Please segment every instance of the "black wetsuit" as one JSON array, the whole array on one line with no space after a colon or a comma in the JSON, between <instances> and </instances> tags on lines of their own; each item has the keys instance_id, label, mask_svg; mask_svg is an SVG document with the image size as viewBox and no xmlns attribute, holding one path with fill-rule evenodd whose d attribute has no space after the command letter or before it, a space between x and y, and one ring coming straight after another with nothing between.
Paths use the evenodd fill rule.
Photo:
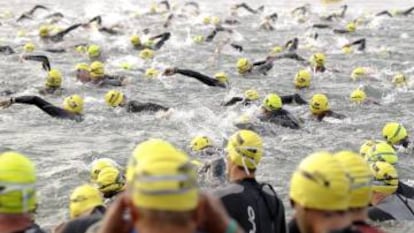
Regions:
<instances>
[{"instance_id":1,"label":"black wetsuit","mask_svg":"<svg viewBox=\"0 0 414 233\"><path fill-rule=\"evenodd\" d=\"M281 96L282 102L284 104L289 104L294 102L301 105L307 104L307 101L302 98L299 94L295 94L291 95ZM253 101L242 97L234 97L230 99L230 100L223 104L223 106L231 106L239 102L246 106L251 105Z\"/></svg>"},{"instance_id":2,"label":"black wetsuit","mask_svg":"<svg viewBox=\"0 0 414 233\"><path fill-rule=\"evenodd\" d=\"M370 207L368 211L368 215L371 220L376 221L380 221L380 222L384 221L393 220L402 221L406 220L413 221L414 219L414 199L409 199L399 194L395 193L387 197L381 201L378 205Z\"/></svg>"},{"instance_id":3,"label":"black wetsuit","mask_svg":"<svg viewBox=\"0 0 414 233\"><path fill-rule=\"evenodd\" d=\"M162 110L163 111L167 111L170 109L164 106L152 103L142 103L132 100L134 101L130 101L126 104L126 108L127 112L131 112L133 113L145 111L150 111L154 112Z\"/></svg>"},{"instance_id":4,"label":"black wetsuit","mask_svg":"<svg viewBox=\"0 0 414 233\"><path fill-rule=\"evenodd\" d=\"M268 185L259 183L253 178L247 178L230 184L223 188L215 191L215 193L222 201L229 215L238 222L241 227L247 232L268 233L286 233L286 228L284 208L282 201L277 196L274 190Z\"/></svg>"},{"instance_id":5,"label":"black wetsuit","mask_svg":"<svg viewBox=\"0 0 414 233\"><path fill-rule=\"evenodd\" d=\"M322 121L324 117L330 117L338 119L343 119L347 117L345 115L334 112L331 110L327 110L329 111L326 111L318 115L313 115L316 116L318 121Z\"/></svg>"},{"instance_id":6,"label":"black wetsuit","mask_svg":"<svg viewBox=\"0 0 414 233\"><path fill-rule=\"evenodd\" d=\"M351 226L341 230L330 231L329 233L384 233L384 232L370 225L363 221L355 221L357 222L353 222ZM297 224L297 223L296 219L292 219L288 224L289 233L301 233Z\"/></svg>"},{"instance_id":7,"label":"black wetsuit","mask_svg":"<svg viewBox=\"0 0 414 233\"><path fill-rule=\"evenodd\" d=\"M139 50L148 49L159 50L165 43L170 38L171 34L170 32L166 32L161 34L150 38L152 40L159 39L161 39L152 46L147 46L142 44L134 46L135 49Z\"/></svg>"},{"instance_id":8,"label":"black wetsuit","mask_svg":"<svg viewBox=\"0 0 414 233\"><path fill-rule=\"evenodd\" d=\"M280 110L276 110L269 112L264 113L257 117L261 120L261 121L273 123L281 126L293 129L300 129L300 125L299 121L292 116L288 111L283 109L278 109Z\"/></svg>"},{"instance_id":9,"label":"black wetsuit","mask_svg":"<svg viewBox=\"0 0 414 233\"><path fill-rule=\"evenodd\" d=\"M12 103L16 103L34 105L36 106L49 115L56 118L62 119L66 119L78 121L82 121L83 119L82 115L80 114L73 113L59 107L57 107L37 96L22 96L20 97L12 98Z\"/></svg>"},{"instance_id":10,"label":"black wetsuit","mask_svg":"<svg viewBox=\"0 0 414 233\"><path fill-rule=\"evenodd\" d=\"M414 187L408 185L400 181L399 180L398 188L396 192L396 193L400 194L405 197L407 198L414 199Z\"/></svg>"},{"instance_id":11,"label":"black wetsuit","mask_svg":"<svg viewBox=\"0 0 414 233\"><path fill-rule=\"evenodd\" d=\"M297 222L295 218L291 219L288 223L288 232L291 233L301 233L297 224Z\"/></svg>"},{"instance_id":12,"label":"black wetsuit","mask_svg":"<svg viewBox=\"0 0 414 233\"><path fill-rule=\"evenodd\" d=\"M180 74L185 76L194 78L203 83L209 86L214 86L224 88L228 87L227 86L227 85L214 78L210 77L209 77L198 72L192 70L180 69L176 69L176 73Z\"/></svg>"},{"instance_id":13,"label":"black wetsuit","mask_svg":"<svg viewBox=\"0 0 414 233\"><path fill-rule=\"evenodd\" d=\"M91 215L74 219L66 223L62 231L62 233L85 233L91 226L100 221L103 217L105 212L105 208L101 206L96 208L92 211Z\"/></svg>"}]
</instances>

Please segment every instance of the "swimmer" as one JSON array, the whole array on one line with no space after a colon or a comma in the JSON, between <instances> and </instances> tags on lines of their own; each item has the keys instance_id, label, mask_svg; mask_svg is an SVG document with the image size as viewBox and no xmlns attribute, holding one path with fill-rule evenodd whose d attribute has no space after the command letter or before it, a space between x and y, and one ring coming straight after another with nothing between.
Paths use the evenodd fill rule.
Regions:
<instances>
[{"instance_id":1,"label":"swimmer","mask_svg":"<svg viewBox=\"0 0 414 233\"><path fill-rule=\"evenodd\" d=\"M228 76L225 72L220 72L215 74L214 78L205 75L195 71L191 70L175 68L167 68L164 72L163 74L167 76L171 76L175 74L180 74L189 77L193 78L205 84L205 85L223 88L229 88Z\"/></svg>"},{"instance_id":2,"label":"swimmer","mask_svg":"<svg viewBox=\"0 0 414 233\"><path fill-rule=\"evenodd\" d=\"M312 116L316 118L318 121L322 121L325 117L330 117L338 119L342 119L346 118L346 116L342 114L334 112L335 111L330 110L329 101L327 96L323 94L315 94L312 98L309 106Z\"/></svg>"},{"instance_id":3,"label":"swimmer","mask_svg":"<svg viewBox=\"0 0 414 233\"><path fill-rule=\"evenodd\" d=\"M6 108L16 103L21 104L34 105L41 109L44 112L50 116L55 118L73 120L79 122L83 120L83 114L82 116L84 102L82 97L78 95L73 95L65 98L63 104L63 108L55 106L52 104L37 96L27 96L13 97L7 100L0 101L0 108Z\"/></svg>"},{"instance_id":4,"label":"swimmer","mask_svg":"<svg viewBox=\"0 0 414 233\"><path fill-rule=\"evenodd\" d=\"M158 104L152 103L141 103L137 101L133 100L128 100L126 96L122 92L115 90L111 90L106 93L105 97L105 101L107 105L114 108L118 107L125 108L127 112L134 113L146 111L155 112L159 111L163 111L167 112L172 109Z\"/></svg>"}]
</instances>

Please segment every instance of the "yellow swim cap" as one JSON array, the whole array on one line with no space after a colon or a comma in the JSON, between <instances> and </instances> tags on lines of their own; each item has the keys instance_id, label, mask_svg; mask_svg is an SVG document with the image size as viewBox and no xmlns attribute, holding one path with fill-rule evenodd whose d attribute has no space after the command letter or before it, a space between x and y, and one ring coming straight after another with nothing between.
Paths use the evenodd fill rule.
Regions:
<instances>
[{"instance_id":1,"label":"yellow swim cap","mask_svg":"<svg viewBox=\"0 0 414 233\"><path fill-rule=\"evenodd\" d=\"M0 214L19 214L31 212L34 212L37 203L35 185L37 178L34 164L25 156L16 152L5 152L0 155L0 180L2 188L0 194Z\"/></svg>"},{"instance_id":2,"label":"yellow swim cap","mask_svg":"<svg viewBox=\"0 0 414 233\"><path fill-rule=\"evenodd\" d=\"M282 52L283 52L283 48L280 46L276 46L272 48L271 51L271 55L276 55Z\"/></svg>"},{"instance_id":3,"label":"yellow swim cap","mask_svg":"<svg viewBox=\"0 0 414 233\"><path fill-rule=\"evenodd\" d=\"M215 25L219 25L221 23L221 19L217 16L213 16L212 19L212 23Z\"/></svg>"},{"instance_id":4,"label":"yellow swim cap","mask_svg":"<svg viewBox=\"0 0 414 233\"><path fill-rule=\"evenodd\" d=\"M358 67L354 69L351 75L351 77L354 81L358 79L362 78L366 75L366 71L364 67Z\"/></svg>"},{"instance_id":5,"label":"yellow swim cap","mask_svg":"<svg viewBox=\"0 0 414 233\"><path fill-rule=\"evenodd\" d=\"M392 82L394 85L398 87L407 85L407 79L405 75L401 73L396 74L393 78L392 81Z\"/></svg>"},{"instance_id":6,"label":"yellow swim cap","mask_svg":"<svg viewBox=\"0 0 414 233\"><path fill-rule=\"evenodd\" d=\"M90 73L92 79L98 79L103 77L105 73L104 66L105 65L101 62L99 61L95 61L90 65L89 69Z\"/></svg>"},{"instance_id":7,"label":"yellow swim cap","mask_svg":"<svg viewBox=\"0 0 414 233\"><path fill-rule=\"evenodd\" d=\"M231 161L239 167L243 167L249 169L256 169L262 157L264 149L263 148L263 142L261 137L256 133L252 131L248 130L239 130L230 137L228 141L226 149L229 157Z\"/></svg>"},{"instance_id":8,"label":"yellow swim cap","mask_svg":"<svg viewBox=\"0 0 414 233\"><path fill-rule=\"evenodd\" d=\"M115 90L111 90L107 92L105 96L105 101L108 106L113 107L117 107L122 103L124 99L124 95L122 92Z\"/></svg>"},{"instance_id":9,"label":"yellow swim cap","mask_svg":"<svg viewBox=\"0 0 414 233\"><path fill-rule=\"evenodd\" d=\"M342 52L345 54L350 54L354 51L353 50L351 46L343 46L342 48Z\"/></svg>"},{"instance_id":10,"label":"yellow swim cap","mask_svg":"<svg viewBox=\"0 0 414 233\"><path fill-rule=\"evenodd\" d=\"M258 100L260 96L259 97L259 93L256 90L252 89L248 89L250 90L246 90L244 93L244 98L251 101Z\"/></svg>"},{"instance_id":11,"label":"yellow swim cap","mask_svg":"<svg viewBox=\"0 0 414 233\"><path fill-rule=\"evenodd\" d=\"M139 46L141 45L141 41L139 36L135 34L130 37L130 41L133 46Z\"/></svg>"},{"instance_id":12,"label":"yellow swim cap","mask_svg":"<svg viewBox=\"0 0 414 233\"><path fill-rule=\"evenodd\" d=\"M41 38L45 38L49 36L49 27L44 25L42 25L41 27L40 25L39 31L39 35Z\"/></svg>"},{"instance_id":13,"label":"yellow swim cap","mask_svg":"<svg viewBox=\"0 0 414 233\"><path fill-rule=\"evenodd\" d=\"M82 70L89 71L89 65L85 63L78 63L77 65L76 63L75 69L78 70Z\"/></svg>"},{"instance_id":14,"label":"yellow swim cap","mask_svg":"<svg viewBox=\"0 0 414 233\"><path fill-rule=\"evenodd\" d=\"M273 111L278 110L282 108L282 101L280 97L276 94L268 94L263 101L262 105L265 109L269 111Z\"/></svg>"},{"instance_id":15,"label":"yellow swim cap","mask_svg":"<svg viewBox=\"0 0 414 233\"><path fill-rule=\"evenodd\" d=\"M35 49L35 45L33 43L29 42L25 44L23 48L25 52L33 52Z\"/></svg>"},{"instance_id":16,"label":"yellow swim cap","mask_svg":"<svg viewBox=\"0 0 414 233\"><path fill-rule=\"evenodd\" d=\"M228 79L229 79L227 74L223 72L220 72L216 73L214 77L221 83L224 84L228 83Z\"/></svg>"},{"instance_id":17,"label":"yellow swim cap","mask_svg":"<svg viewBox=\"0 0 414 233\"><path fill-rule=\"evenodd\" d=\"M326 61L326 57L325 54L321 53L316 53L311 56L310 61L313 66L324 66Z\"/></svg>"},{"instance_id":18,"label":"yellow swim cap","mask_svg":"<svg viewBox=\"0 0 414 233\"><path fill-rule=\"evenodd\" d=\"M197 174L194 165L192 165L188 156L169 144L170 149L164 148L150 147L146 152L147 156L142 157L135 169L134 178L130 184L133 203L138 207L152 210L173 211L187 211L194 210L198 203Z\"/></svg>"},{"instance_id":19,"label":"yellow swim cap","mask_svg":"<svg viewBox=\"0 0 414 233\"><path fill-rule=\"evenodd\" d=\"M154 51L152 49L148 49L148 48L143 50L139 53L139 57L145 60L148 60L153 58L154 56Z\"/></svg>"},{"instance_id":20,"label":"yellow swim cap","mask_svg":"<svg viewBox=\"0 0 414 233\"><path fill-rule=\"evenodd\" d=\"M367 154L372 150L372 146L373 147L380 141L372 140L366 140L361 146L360 148L360 152L359 152L362 157L366 158Z\"/></svg>"},{"instance_id":21,"label":"yellow swim cap","mask_svg":"<svg viewBox=\"0 0 414 233\"><path fill-rule=\"evenodd\" d=\"M70 208L70 215L71 219L74 219L99 206L103 206L104 205L102 196L98 189L90 185L83 185L78 187L72 192L72 193L70 197L69 210Z\"/></svg>"},{"instance_id":22,"label":"yellow swim cap","mask_svg":"<svg viewBox=\"0 0 414 233\"><path fill-rule=\"evenodd\" d=\"M373 187L373 191L386 194L391 194L397 191L399 179L398 181L398 175L397 171L394 166L390 164L385 162L377 161L377 162L370 164L370 167L372 172L374 176Z\"/></svg>"},{"instance_id":23,"label":"yellow swim cap","mask_svg":"<svg viewBox=\"0 0 414 233\"><path fill-rule=\"evenodd\" d=\"M60 71L56 69L51 69L48 73L48 77L47 75L45 86L48 88L60 88L62 83L62 75Z\"/></svg>"},{"instance_id":24,"label":"yellow swim cap","mask_svg":"<svg viewBox=\"0 0 414 233\"><path fill-rule=\"evenodd\" d=\"M82 97L78 95L73 95L68 97L67 97L64 99L63 106L64 109L70 112L80 114L83 112L84 101Z\"/></svg>"},{"instance_id":25,"label":"yellow swim cap","mask_svg":"<svg viewBox=\"0 0 414 233\"><path fill-rule=\"evenodd\" d=\"M351 93L350 98L351 102L359 104L363 103L366 98L366 93L361 89L359 88L355 90Z\"/></svg>"},{"instance_id":26,"label":"yellow swim cap","mask_svg":"<svg viewBox=\"0 0 414 233\"><path fill-rule=\"evenodd\" d=\"M114 160L107 158L101 158L92 162L92 163L90 166L90 173L91 181L94 183L96 183L96 181L100 172L105 168L110 167L118 168L119 166Z\"/></svg>"},{"instance_id":27,"label":"yellow swim cap","mask_svg":"<svg viewBox=\"0 0 414 233\"><path fill-rule=\"evenodd\" d=\"M205 41L205 37L202 35L196 35L192 37L192 39L195 43L199 43L199 44L204 42Z\"/></svg>"},{"instance_id":28,"label":"yellow swim cap","mask_svg":"<svg viewBox=\"0 0 414 233\"><path fill-rule=\"evenodd\" d=\"M82 54L87 53L87 49L88 50L86 46L81 45L77 45L79 46L75 46L77 47L75 48L77 52Z\"/></svg>"},{"instance_id":29,"label":"yellow swim cap","mask_svg":"<svg viewBox=\"0 0 414 233\"><path fill-rule=\"evenodd\" d=\"M373 162L380 161L387 162L391 164L395 164L398 162L398 158L397 154L392 146L385 142L380 141L373 146L370 151L367 152L365 159L369 162Z\"/></svg>"},{"instance_id":30,"label":"yellow swim cap","mask_svg":"<svg viewBox=\"0 0 414 233\"><path fill-rule=\"evenodd\" d=\"M159 71L157 69L153 68L148 68L145 72L145 76L150 78L154 78L158 76L159 75Z\"/></svg>"},{"instance_id":31,"label":"yellow swim cap","mask_svg":"<svg viewBox=\"0 0 414 233\"><path fill-rule=\"evenodd\" d=\"M134 170L139 161L140 161L147 155L154 156L169 155L167 154L177 153L177 150L173 145L166 141L159 139L149 139L137 145L133 152L131 157L129 159L126 172L126 178L128 183L132 181L134 172Z\"/></svg>"},{"instance_id":32,"label":"yellow swim cap","mask_svg":"<svg viewBox=\"0 0 414 233\"><path fill-rule=\"evenodd\" d=\"M351 191L349 205L350 208L363 208L368 206L371 200L372 192L372 186L371 182L373 178L373 176L368 164L362 157L355 153L350 151L342 151L335 154L335 158L340 162L347 172L350 178L351 182Z\"/></svg>"},{"instance_id":33,"label":"yellow swim cap","mask_svg":"<svg viewBox=\"0 0 414 233\"><path fill-rule=\"evenodd\" d=\"M310 87L311 79L311 73L307 70L300 70L296 75L294 81L294 83L295 87L299 89L306 88Z\"/></svg>"},{"instance_id":34,"label":"yellow swim cap","mask_svg":"<svg viewBox=\"0 0 414 233\"><path fill-rule=\"evenodd\" d=\"M395 122L389 122L383 127L382 132L383 136L388 143L395 145L400 143L401 141L402 140L407 138L408 136L408 134L406 129L402 124Z\"/></svg>"},{"instance_id":35,"label":"yellow swim cap","mask_svg":"<svg viewBox=\"0 0 414 233\"><path fill-rule=\"evenodd\" d=\"M340 211L348 209L350 195L350 181L345 170L338 160L328 152L319 152L310 155L303 159L294 173L291 179L290 188L290 198L296 203L303 207L311 209L331 211Z\"/></svg>"},{"instance_id":36,"label":"yellow swim cap","mask_svg":"<svg viewBox=\"0 0 414 233\"><path fill-rule=\"evenodd\" d=\"M356 24L353 22L351 22L346 25L346 30L349 32L355 32L356 30Z\"/></svg>"},{"instance_id":37,"label":"yellow swim cap","mask_svg":"<svg viewBox=\"0 0 414 233\"><path fill-rule=\"evenodd\" d=\"M200 151L208 147L212 146L212 141L206 136L195 136L191 142L190 146L191 150L196 152L199 151Z\"/></svg>"},{"instance_id":38,"label":"yellow swim cap","mask_svg":"<svg viewBox=\"0 0 414 233\"><path fill-rule=\"evenodd\" d=\"M252 66L248 59L246 58L240 58L237 62L236 66L239 74L243 74L249 72L251 70Z\"/></svg>"},{"instance_id":39,"label":"yellow swim cap","mask_svg":"<svg viewBox=\"0 0 414 233\"><path fill-rule=\"evenodd\" d=\"M87 51L89 58L97 58L99 57L101 53L101 49L100 46L93 44L89 46L88 47Z\"/></svg>"},{"instance_id":40,"label":"yellow swim cap","mask_svg":"<svg viewBox=\"0 0 414 233\"><path fill-rule=\"evenodd\" d=\"M323 94L314 94L312 98L310 104L310 109L313 114L317 115L329 110L330 109L329 105L329 101L327 96Z\"/></svg>"},{"instance_id":41,"label":"yellow swim cap","mask_svg":"<svg viewBox=\"0 0 414 233\"><path fill-rule=\"evenodd\" d=\"M203 19L203 23L207 25L211 23L211 17L209 16L205 16Z\"/></svg>"},{"instance_id":42,"label":"yellow swim cap","mask_svg":"<svg viewBox=\"0 0 414 233\"><path fill-rule=\"evenodd\" d=\"M104 168L100 171L96 181L97 187L98 185L98 190L103 193L119 192L123 190L125 185L125 179L122 174L117 168L113 167L107 167L105 168Z\"/></svg>"}]
</instances>

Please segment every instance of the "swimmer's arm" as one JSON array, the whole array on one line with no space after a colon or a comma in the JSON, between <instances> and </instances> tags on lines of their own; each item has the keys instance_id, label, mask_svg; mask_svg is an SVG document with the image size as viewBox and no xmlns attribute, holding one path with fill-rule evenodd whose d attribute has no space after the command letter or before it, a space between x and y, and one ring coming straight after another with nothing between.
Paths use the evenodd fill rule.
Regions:
<instances>
[{"instance_id":1,"label":"swimmer's arm","mask_svg":"<svg viewBox=\"0 0 414 233\"><path fill-rule=\"evenodd\" d=\"M54 18L57 17L64 18L64 15L60 12L56 12L54 13L53 13L44 17L46 19Z\"/></svg>"},{"instance_id":2,"label":"swimmer's arm","mask_svg":"<svg viewBox=\"0 0 414 233\"><path fill-rule=\"evenodd\" d=\"M229 45L240 52L242 52L243 51L243 47L242 46L237 44L232 43Z\"/></svg>"},{"instance_id":3,"label":"swimmer's arm","mask_svg":"<svg viewBox=\"0 0 414 233\"><path fill-rule=\"evenodd\" d=\"M170 8L170 5L168 1L166 0L162 1L158 4L161 5L165 5L166 8L169 12Z\"/></svg>"},{"instance_id":4,"label":"swimmer's arm","mask_svg":"<svg viewBox=\"0 0 414 233\"><path fill-rule=\"evenodd\" d=\"M182 75L194 78L203 83L209 86L213 86L226 87L219 83L217 79L209 77L198 72L190 70L180 69L176 69L176 73L182 74Z\"/></svg>"},{"instance_id":5,"label":"swimmer's arm","mask_svg":"<svg viewBox=\"0 0 414 233\"><path fill-rule=\"evenodd\" d=\"M67 34L81 26L83 25L81 24L75 24L71 26L60 32L55 35L54 35L49 38L53 41L59 41Z\"/></svg>"},{"instance_id":6,"label":"swimmer's arm","mask_svg":"<svg viewBox=\"0 0 414 233\"><path fill-rule=\"evenodd\" d=\"M102 23L102 18L99 14L98 16L96 16L90 20L89 20L87 24L89 24L93 22L95 22L99 25L103 24Z\"/></svg>"},{"instance_id":7,"label":"swimmer's arm","mask_svg":"<svg viewBox=\"0 0 414 233\"><path fill-rule=\"evenodd\" d=\"M337 34L344 34L349 33L349 31L344 29L334 29L333 32Z\"/></svg>"},{"instance_id":8,"label":"swimmer's arm","mask_svg":"<svg viewBox=\"0 0 414 233\"><path fill-rule=\"evenodd\" d=\"M307 12L307 10L305 6L300 6L302 7L298 7L292 10L291 13L291 14L295 14L296 12L301 11L301 14L303 14Z\"/></svg>"},{"instance_id":9,"label":"swimmer's arm","mask_svg":"<svg viewBox=\"0 0 414 233\"><path fill-rule=\"evenodd\" d=\"M253 14L257 14L258 12L249 6L245 3L243 3L235 5L235 7L236 9L243 8L247 10L248 11Z\"/></svg>"},{"instance_id":10,"label":"swimmer's arm","mask_svg":"<svg viewBox=\"0 0 414 233\"><path fill-rule=\"evenodd\" d=\"M44 112L53 117L62 118L70 118L74 117L74 114L72 114L61 108L55 106L41 98L37 96L20 96L22 97L11 98L12 103L18 103L23 104L34 105L41 109Z\"/></svg>"},{"instance_id":11,"label":"swimmer's arm","mask_svg":"<svg viewBox=\"0 0 414 233\"><path fill-rule=\"evenodd\" d=\"M385 212L378 208L374 207L370 207L368 210L368 217L373 221L380 221L395 220L395 218L389 214Z\"/></svg>"},{"instance_id":12,"label":"swimmer's arm","mask_svg":"<svg viewBox=\"0 0 414 233\"><path fill-rule=\"evenodd\" d=\"M278 112L278 116L270 120L270 122L277 124L293 129L300 129L300 125L297 119L289 112L283 109L280 109Z\"/></svg>"},{"instance_id":13,"label":"swimmer's arm","mask_svg":"<svg viewBox=\"0 0 414 233\"><path fill-rule=\"evenodd\" d=\"M13 54L16 52L9 46L0 46L0 52L2 53L9 54Z\"/></svg>"},{"instance_id":14,"label":"swimmer's arm","mask_svg":"<svg viewBox=\"0 0 414 233\"><path fill-rule=\"evenodd\" d=\"M45 51L52 53L64 53L67 51L64 49L45 49Z\"/></svg>"},{"instance_id":15,"label":"swimmer's arm","mask_svg":"<svg viewBox=\"0 0 414 233\"><path fill-rule=\"evenodd\" d=\"M410 14L411 14L414 9L414 7L412 7L408 9L403 12L402 14L406 16Z\"/></svg>"},{"instance_id":16,"label":"swimmer's arm","mask_svg":"<svg viewBox=\"0 0 414 233\"><path fill-rule=\"evenodd\" d=\"M342 6L342 11L339 16L342 18L344 18L348 8L348 7L346 4Z\"/></svg>"},{"instance_id":17,"label":"swimmer's arm","mask_svg":"<svg viewBox=\"0 0 414 233\"><path fill-rule=\"evenodd\" d=\"M167 18L167 19L163 25L164 28L166 28L170 26L171 22L174 17L174 14L170 14Z\"/></svg>"},{"instance_id":18,"label":"swimmer's arm","mask_svg":"<svg viewBox=\"0 0 414 233\"><path fill-rule=\"evenodd\" d=\"M287 41L284 47L287 48L289 48L289 51L292 51L297 50L299 41L298 38L294 38L294 39Z\"/></svg>"},{"instance_id":19,"label":"swimmer's arm","mask_svg":"<svg viewBox=\"0 0 414 233\"><path fill-rule=\"evenodd\" d=\"M224 106L231 106L237 103L238 102L244 101L243 100L243 98L241 97L234 97L232 98L228 101L222 104Z\"/></svg>"},{"instance_id":20,"label":"swimmer's arm","mask_svg":"<svg viewBox=\"0 0 414 233\"><path fill-rule=\"evenodd\" d=\"M38 9L50 10L48 9L50 8L48 8L43 5L36 5L27 13L30 15L34 14L34 12Z\"/></svg>"},{"instance_id":21,"label":"swimmer's arm","mask_svg":"<svg viewBox=\"0 0 414 233\"><path fill-rule=\"evenodd\" d=\"M267 63L267 60L261 60L263 61L258 61L253 63L252 65L255 66L259 66L263 65Z\"/></svg>"},{"instance_id":22,"label":"swimmer's arm","mask_svg":"<svg viewBox=\"0 0 414 233\"><path fill-rule=\"evenodd\" d=\"M51 68L49 60L47 56L41 55L26 55L22 57L24 58L22 59L27 60L38 61L42 62L42 66L45 71L50 71Z\"/></svg>"},{"instance_id":23,"label":"swimmer's arm","mask_svg":"<svg viewBox=\"0 0 414 233\"><path fill-rule=\"evenodd\" d=\"M273 13L267 16L269 18L274 21L278 19L278 13L274 12L276 13Z\"/></svg>"},{"instance_id":24,"label":"swimmer's arm","mask_svg":"<svg viewBox=\"0 0 414 233\"><path fill-rule=\"evenodd\" d=\"M154 45L154 49L156 50L160 49L169 38L170 38L171 34L170 32L166 32L164 33L163 33L159 35L153 37L150 39L154 39L161 38L160 41L159 41Z\"/></svg>"},{"instance_id":25,"label":"swimmer's arm","mask_svg":"<svg viewBox=\"0 0 414 233\"><path fill-rule=\"evenodd\" d=\"M315 28L324 29L329 28L332 26L325 24L313 24L312 27Z\"/></svg>"},{"instance_id":26,"label":"swimmer's arm","mask_svg":"<svg viewBox=\"0 0 414 233\"><path fill-rule=\"evenodd\" d=\"M216 29L215 29L207 36L205 41L208 42L209 42L213 41L215 37L217 34L218 30Z\"/></svg>"},{"instance_id":27,"label":"swimmer's arm","mask_svg":"<svg viewBox=\"0 0 414 233\"><path fill-rule=\"evenodd\" d=\"M298 104L303 105L308 104L306 100L305 100L298 94L292 94L294 95L289 95L281 96L282 102L284 104L290 104L294 102Z\"/></svg>"},{"instance_id":28,"label":"swimmer's arm","mask_svg":"<svg viewBox=\"0 0 414 233\"><path fill-rule=\"evenodd\" d=\"M358 50L360 51L364 51L366 47L366 40L367 39L364 38L360 39L349 44L345 45L346 46L359 45Z\"/></svg>"},{"instance_id":29,"label":"swimmer's arm","mask_svg":"<svg viewBox=\"0 0 414 233\"><path fill-rule=\"evenodd\" d=\"M385 10L383 11L382 11L376 14L375 16L379 16L386 15L390 17L394 17L393 16L389 11Z\"/></svg>"}]
</instances>

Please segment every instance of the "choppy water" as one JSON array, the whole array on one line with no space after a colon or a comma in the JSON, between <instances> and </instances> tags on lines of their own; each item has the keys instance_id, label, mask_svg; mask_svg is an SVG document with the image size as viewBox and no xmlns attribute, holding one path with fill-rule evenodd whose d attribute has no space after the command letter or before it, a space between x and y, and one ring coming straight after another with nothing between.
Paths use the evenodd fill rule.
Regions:
<instances>
[{"instance_id":1,"label":"choppy water","mask_svg":"<svg viewBox=\"0 0 414 233\"><path fill-rule=\"evenodd\" d=\"M285 12L306 1L259 1L267 6L266 13L276 11L281 15L274 32L259 31L260 17L241 13L242 26L235 27L234 39L245 47L245 52L241 54L231 49L225 50L218 63L210 63L215 44L201 45L192 45L187 32L207 34L212 28L199 25L201 18L174 21L171 28L173 38L160 50L152 63L142 63L137 57L137 52L129 48L129 35L149 27L152 35L164 31L162 24L165 17L152 16L130 17L134 12L147 12L150 1L98 1L32 1L0 1L0 12L12 11L16 16L37 3L43 3L68 17L58 25L66 26L102 13L105 26L118 22L124 25L126 34L119 36L103 36L96 32L78 31L66 37L64 42L52 46L61 47L78 43L92 41L103 46L106 55L109 59L107 67L108 73L123 74L131 78L130 84L122 89L133 99L156 102L175 108L175 112L170 119L156 119L153 114L129 114L107 108L102 97L108 89L91 88L74 82L74 64L88 60L72 52L65 54L48 54L53 67L61 69L65 75L64 85L67 94L77 93L86 97L85 113L87 118L81 123L67 122L50 118L35 107L17 105L0 112L0 150L13 149L29 155L37 164L39 175L40 205L37 219L42 225L50 226L67 218L68 195L75 186L87 181L86 166L95 158L104 156L112 158L124 165L135 145L148 137L157 137L166 139L185 149L192 137L200 133L209 135L218 143L237 129L231 124L233 118L239 114L239 109L224 109L218 105L225 98L255 86L261 94L276 92L282 95L294 92L291 82L301 65L289 60L277 62L274 69L265 77L240 78L235 72L234 65L237 59L242 56L255 60L265 57L269 49L276 44L281 44L297 35L302 43L306 41L305 32L309 31L309 24L298 24ZM412 133L413 115L413 91L399 91L392 88L390 82L392 75L399 70L410 76L413 72L413 55L414 17L402 18L379 18L364 26L351 36L335 36L329 31L321 33L318 51L326 51L328 59L327 66L339 69L341 73L331 73L315 76L312 90L301 93L307 98L318 92L328 93L332 108L349 116L345 121L316 122L307 120L304 130L296 131L275 126L271 129L278 134L264 136L267 152L259 171L260 180L272 183L286 203L290 175L301 158L314 151L323 150L358 149L364 139L381 137L380 130L387 121L402 121ZM146 81L138 71L122 71L117 64L124 61L131 61L137 68L155 66L159 68L174 66L194 69L210 75L221 70L231 74L231 92L206 87L195 81L179 76ZM36 88L43 85L44 73L38 64L31 62L19 63L16 55L0 56L1 89L14 89L18 95L37 94ZM41 20L15 24L14 20L0 19L0 44L20 45L32 39L39 47L48 47L37 41L37 27L41 24ZM365 12L376 12L383 9L406 8L414 5L414 1L346 1L350 6L348 21ZM383 106L352 106L348 101L349 92L364 83L369 89L369 93L382 102ZM351 83L350 74L355 66L368 66L378 71L379 82ZM365 54L343 55L339 48L344 42L363 37L368 38L368 48ZM224 17L233 1L215 1L214 7L206 0L199 1L205 14L216 14ZM411 155L402 155L400 161L403 179L413 179ZM386 227L392 232L413 232L414 225L404 223L398 226ZM296 116L302 116L308 111L306 107L287 106ZM302 44L298 53L308 58L312 53ZM17 38L15 33L24 27L27 31L27 37ZM62 97L46 97L58 106L62 101ZM315 0L315 12L327 10ZM392 53L384 53L380 47L388 48ZM245 1L256 7L256 1ZM338 26L346 24L338 21Z\"/></svg>"}]
</instances>

